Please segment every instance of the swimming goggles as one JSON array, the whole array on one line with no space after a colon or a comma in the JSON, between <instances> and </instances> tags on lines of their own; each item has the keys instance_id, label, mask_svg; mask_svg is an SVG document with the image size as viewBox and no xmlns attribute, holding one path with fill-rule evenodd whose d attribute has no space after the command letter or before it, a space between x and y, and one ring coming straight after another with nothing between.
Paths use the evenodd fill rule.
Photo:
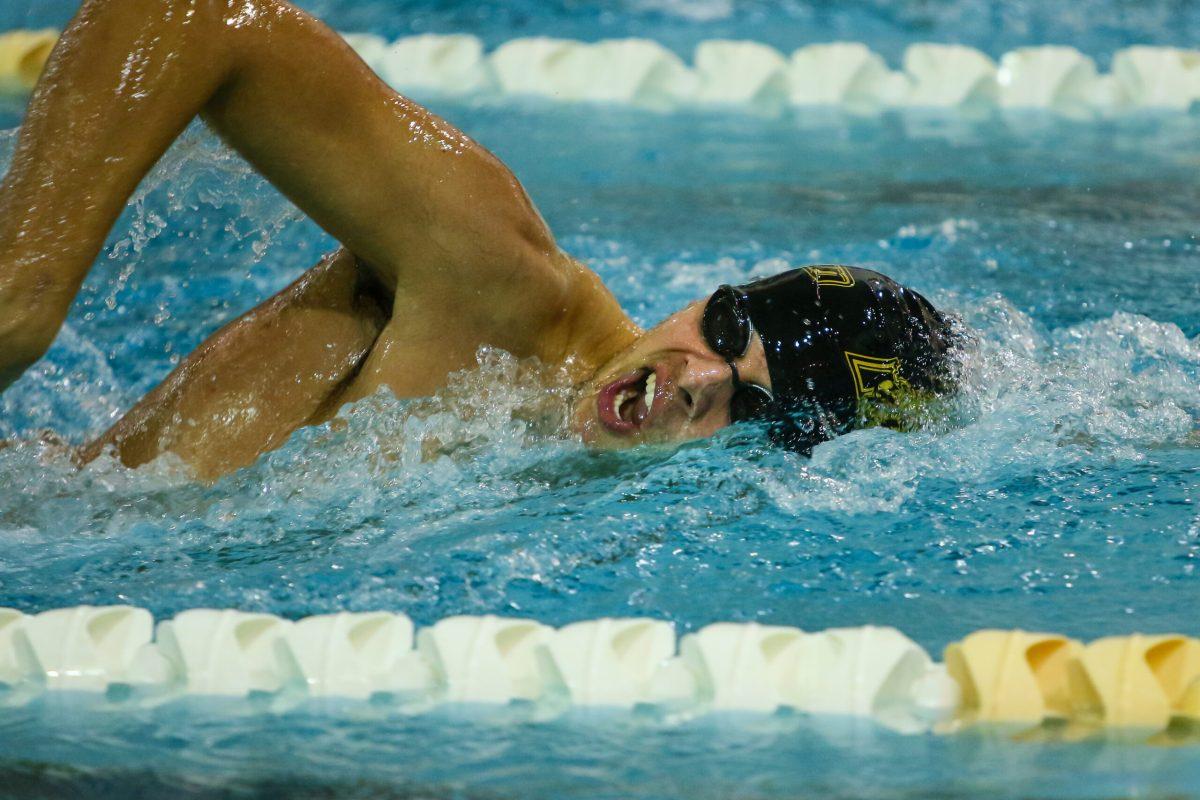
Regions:
<instances>
[{"instance_id":1,"label":"swimming goggles","mask_svg":"<svg viewBox=\"0 0 1200 800\"><path fill-rule=\"evenodd\" d=\"M771 392L759 385L742 381L734 361L744 356L749 347L753 326L743 298L739 292L729 285L722 285L714 292L705 305L701 322L701 331L706 344L719 356L726 361L732 372L733 392L729 407L731 423L764 418L774 405L774 398Z\"/></svg>"}]
</instances>

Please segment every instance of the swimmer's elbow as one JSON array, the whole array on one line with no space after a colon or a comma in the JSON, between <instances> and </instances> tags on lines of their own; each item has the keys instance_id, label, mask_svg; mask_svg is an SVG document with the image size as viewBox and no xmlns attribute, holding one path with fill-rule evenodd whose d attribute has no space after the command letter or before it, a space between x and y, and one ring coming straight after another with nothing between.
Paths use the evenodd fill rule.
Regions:
<instances>
[{"instance_id":1,"label":"swimmer's elbow","mask_svg":"<svg viewBox=\"0 0 1200 800\"><path fill-rule=\"evenodd\" d=\"M11 291L0 297L0 391L14 381L47 352L54 340L65 317L66 308L63 303L40 294L17 291Z\"/></svg>"},{"instance_id":2,"label":"swimmer's elbow","mask_svg":"<svg viewBox=\"0 0 1200 800\"><path fill-rule=\"evenodd\" d=\"M42 343L28 344L24 342L12 342L0 335L0 393L14 382L42 356L48 350L51 339Z\"/></svg>"},{"instance_id":3,"label":"swimmer's elbow","mask_svg":"<svg viewBox=\"0 0 1200 800\"><path fill-rule=\"evenodd\" d=\"M15 381L46 353L54 339L54 335L45 330L35 332L23 332L19 335L10 336L0 332L0 392Z\"/></svg>"}]
</instances>

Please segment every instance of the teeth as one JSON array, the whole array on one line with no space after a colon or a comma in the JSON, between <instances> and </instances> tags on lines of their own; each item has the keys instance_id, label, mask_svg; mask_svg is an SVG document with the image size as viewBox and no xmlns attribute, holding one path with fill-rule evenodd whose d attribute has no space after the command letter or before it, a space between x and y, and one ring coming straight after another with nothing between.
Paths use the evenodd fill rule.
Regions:
<instances>
[{"instance_id":1,"label":"teeth","mask_svg":"<svg viewBox=\"0 0 1200 800\"><path fill-rule=\"evenodd\" d=\"M614 415L620 418L620 406L634 394L628 390L623 390L616 395L613 402L613 411Z\"/></svg>"},{"instance_id":2,"label":"teeth","mask_svg":"<svg viewBox=\"0 0 1200 800\"><path fill-rule=\"evenodd\" d=\"M644 404L648 413L651 410L654 400L656 385L656 374L652 372L646 379L645 384L645 392L643 398Z\"/></svg>"}]
</instances>

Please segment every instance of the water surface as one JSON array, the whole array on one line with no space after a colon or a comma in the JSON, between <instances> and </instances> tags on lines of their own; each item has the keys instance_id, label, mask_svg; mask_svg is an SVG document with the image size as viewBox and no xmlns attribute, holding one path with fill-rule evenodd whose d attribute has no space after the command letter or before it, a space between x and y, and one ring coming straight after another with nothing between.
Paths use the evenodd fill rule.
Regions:
<instances>
[{"instance_id":1,"label":"water surface","mask_svg":"<svg viewBox=\"0 0 1200 800\"><path fill-rule=\"evenodd\" d=\"M436 106L513 166L567 249L596 268L639 322L649 324L714 287L811 261L854 263L887 272L963 318L980 340L967 357L968 390L943 425L913 434L868 429L819 446L811 460L772 450L737 430L700 445L603 455L529 429L521 416L538 392L511 358L493 352L437 399L404 404L381 394L344 411L345 429L307 428L253 466L206 487L166 460L132 472L104 459L79 472L38 444L0 450L0 604L32 611L80 603L136 603L163 617L191 607L232 607L295 616L338 610L401 610L422 624L459 612L527 615L555 625L605 615L664 617L684 632L717 620L751 620L813 628L870 623L896 625L933 652L978 627L1023 627L1089 638L1112 633L1174 631L1197 635L1200 468L1200 246L1195 235L1200 119L1183 115L1086 124L1039 117L653 115L607 108ZM119 714L89 710L83 702L48 699L0 713L1 762L14 779L121 794L120 786L181 783L196 794L296 790L409 796L633 797L940 796L1153 796L1200 786L1195 752L1115 743L1036 745L993 736L903 739L864 723L788 719L699 721L665 728L626 717L540 722L498 714L407 718L369 709L258 714L183 705ZM333 243L207 134L195 129L166 157L121 219L49 356L0 399L0 438L32 440L44 429L77 443L104 429L210 332L289 282ZM454 441L454 454L424 461L421 440ZM79 770L44 773L42 762Z\"/></svg>"}]
</instances>

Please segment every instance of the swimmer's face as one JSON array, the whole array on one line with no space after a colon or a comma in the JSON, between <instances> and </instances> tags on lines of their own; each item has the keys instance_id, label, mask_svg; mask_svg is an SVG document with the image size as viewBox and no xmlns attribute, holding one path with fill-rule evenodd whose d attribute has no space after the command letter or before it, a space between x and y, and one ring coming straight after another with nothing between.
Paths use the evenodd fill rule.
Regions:
<instances>
[{"instance_id":1,"label":"swimmer's face","mask_svg":"<svg viewBox=\"0 0 1200 800\"><path fill-rule=\"evenodd\" d=\"M596 373L574 408L572 426L587 444L604 448L622 448L644 443L679 441L708 437L730 423L730 404L734 394L733 372L727 362L710 348L701 330L701 320L708 297L684 308L648 331ZM757 333L752 333L746 354L734 361L742 384L755 384L769 390L771 386L763 345Z\"/></svg>"}]
</instances>

